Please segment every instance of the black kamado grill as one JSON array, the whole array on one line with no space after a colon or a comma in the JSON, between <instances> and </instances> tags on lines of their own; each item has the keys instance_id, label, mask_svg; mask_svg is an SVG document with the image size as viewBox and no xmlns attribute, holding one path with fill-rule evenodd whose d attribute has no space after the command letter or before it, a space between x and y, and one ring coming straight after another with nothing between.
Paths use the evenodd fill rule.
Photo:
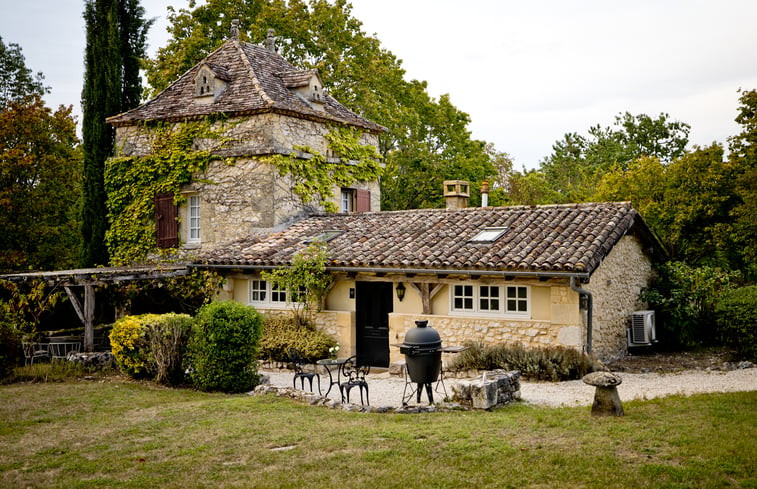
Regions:
<instances>
[{"instance_id":1,"label":"black kamado grill","mask_svg":"<svg viewBox=\"0 0 757 489\"><path fill-rule=\"evenodd\" d=\"M440 336L436 330L428 326L428 321L424 320L415 322L417 326L409 330L405 335L404 342L398 345L401 353L405 355L407 374L411 382L417 384L417 400L420 404L422 389L424 385L428 396L429 403L433 403L433 391L432 384L438 380L442 365L441 357L442 342Z\"/></svg>"}]
</instances>

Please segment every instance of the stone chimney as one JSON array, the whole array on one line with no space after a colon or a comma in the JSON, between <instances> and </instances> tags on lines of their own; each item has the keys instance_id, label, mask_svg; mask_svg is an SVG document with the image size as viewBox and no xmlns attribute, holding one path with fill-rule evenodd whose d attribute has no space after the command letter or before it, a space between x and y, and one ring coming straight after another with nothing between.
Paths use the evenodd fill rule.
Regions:
<instances>
[{"instance_id":1,"label":"stone chimney","mask_svg":"<svg viewBox=\"0 0 757 489\"><path fill-rule=\"evenodd\" d=\"M447 209L457 209L466 208L468 204L468 199L470 195L469 190L469 182L462 180L449 180L444 182L444 195Z\"/></svg>"}]
</instances>

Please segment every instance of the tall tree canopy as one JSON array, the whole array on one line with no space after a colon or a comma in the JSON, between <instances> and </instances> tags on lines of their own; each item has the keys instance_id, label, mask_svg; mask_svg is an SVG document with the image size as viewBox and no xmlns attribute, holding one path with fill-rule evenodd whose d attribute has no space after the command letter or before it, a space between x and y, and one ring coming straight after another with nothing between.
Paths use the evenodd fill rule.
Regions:
<instances>
[{"instance_id":1,"label":"tall tree canopy","mask_svg":"<svg viewBox=\"0 0 757 489\"><path fill-rule=\"evenodd\" d=\"M35 93L23 100L10 102L0 110L0 222L4 223L0 237L0 270L4 271L65 269L75 266L79 244L78 224L76 218L79 190L79 170L80 160L72 108L60 106L55 112L44 106L39 95Z\"/></svg>"},{"instance_id":2,"label":"tall tree canopy","mask_svg":"<svg viewBox=\"0 0 757 489\"><path fill-rule=\"evenodd\" d=\"M0 222L4 223L0 237L0 271L13 271L38 269L71 268L79 246L76 213L78 202L79 165L80 161L74 120L71 107L60 107L54 112L45 106L41 98L48 90L42 83L43 73L32 74L32 70L27 67L20 46L11 43L6 47L0 37Z\"/></svg>"},{"instance_id":3,"label":"tall tree canopy","mask_svg":"<svg viewBox=\"0 0 757 489\"><path fill-rule=\"evenodd\" d=\"M35 94L41 96L48 92L49 88L43 85L44 75L40 72L34 74L27 66L20 46L15 43L10 43L6 46L0 36L0 108L11 102L20 101Z\"/></svg>"},{"instance_id":4,"label":"tall tree canopy","mask_svg":"<svg viewBox=\"0 0 757 489\"><path fill-rule=\"evenodd\" d=\"M139 70L140 59L145 58L145 38L151 22L144 19L144 10L139 4L139 0L86 0L84 16L86 24L85 76L82 97L83 121L82 127L84 160L83 183L83 201L81 219L81 228L83 244L80 262L82 266L103 265L109 263L104 239L107 223L104 184L104 162L113 152L114 130L104 122L106 118L138 105L142 91Z\"/></svg>"},{"instance_id":5,"label":"tall tree canopy","mask_svg":"<svg viewBox=\"0 0 757 489\"><path fill-rule=\"evenodd\" d=\"M382 184L382 208L389 209L443 206L442 181L450 178L471 180L473 189L477 190L481 181L495 175L494 160L496 153L482 141L472 140L468 130L469 116L455 107L447 95L436 100L427 95L425 82L403 80L405 73L395 56L381 47L380 41L361 31L361 22L351 16L351 5L345 0L328 1L324 0L209 0L202 6L191 0L188 9L169 10L171 40L147 64L147 78L154 92L160 91L227 39L232 18L241 20L240 39L258 43L265 39L267 28L275 29L281 54L297 67L318 69L326 86L335 98L361 115L387 127L388 132L380 137L380 150L387 168Z\"/></svg>"},{"instance_id":6,"label":"tall tree canopy","mask_svg":"<svg viewBox=\"0 0 757 489\"><path fill-rule=\"evenodd\" d=\"M588 136L583 136L577 133L569 133L553 145L553 153L542 161L540 170L548 184L542 197L550 202L564 203L584 201L591 196L597 183L604 173L616 168L626 169L631 162L643 156L654 157L665 163L683 155L688 141L689 125L678 121L669 121L669 114L660 114L656 119L644 114L634 116L628 112L616 116L614 127L593 126L588 131Z\"/></svg>"}]
</instances>

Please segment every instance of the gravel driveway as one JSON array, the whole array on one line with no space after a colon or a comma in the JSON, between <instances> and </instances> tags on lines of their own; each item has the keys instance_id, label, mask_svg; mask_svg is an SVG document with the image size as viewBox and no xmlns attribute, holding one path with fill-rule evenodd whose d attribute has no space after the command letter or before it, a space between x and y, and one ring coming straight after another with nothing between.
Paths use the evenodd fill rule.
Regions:
<instances>
[{"instance_id":1,"label":"gravel driveway","mask_svg":"<svg viewBox=\"0 0 757 489\"><path fill-rule=\"evenodd\" d=\"M618 388L621 400L649 399L676 394L690 395L696 393L750 391L757 390L757 368L749 368L725 371L689 370L673 373L617 373L624 381ZM595 389L579 380L561 382L539 382L521 381L521 398L525 403L550 406L591 406ZM400 377L390 375L386 372L369 375L370 402L372 406L400 407L405 381ZM272 385L279 387L292 387L292 372L260 371L268 376ZM451 385L461 379L445 379L447 392L451 394ZM335 387L329 394L329 398L339 400L339 394ZM351 402L359 398L358 390L353 390ZM320 376L325 391L328 376ZM440 393L435 399L440 400L444 398ZM425 393L422 399L426 400Z\"/></svg>"}]
</instances>

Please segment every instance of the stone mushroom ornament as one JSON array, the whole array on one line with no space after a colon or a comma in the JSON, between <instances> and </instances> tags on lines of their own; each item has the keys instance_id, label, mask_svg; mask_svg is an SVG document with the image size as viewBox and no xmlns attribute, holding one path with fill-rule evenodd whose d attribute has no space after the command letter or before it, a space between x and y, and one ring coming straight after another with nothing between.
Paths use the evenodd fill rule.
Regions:
<instances>
[{"instance_id":1,"label":"stone mushroom ornament","mask_svg":"<svg viewBox=\"0 0 757 489\"><path fill-rule=\"evenodd\" d=\"M603 371L589 373L581 379L585 383L596 387L594 399L591 412L592 416L624 416L624 411L616 387L622 383L622 378L614 373Z\"/></svg>"}]
</instances>

